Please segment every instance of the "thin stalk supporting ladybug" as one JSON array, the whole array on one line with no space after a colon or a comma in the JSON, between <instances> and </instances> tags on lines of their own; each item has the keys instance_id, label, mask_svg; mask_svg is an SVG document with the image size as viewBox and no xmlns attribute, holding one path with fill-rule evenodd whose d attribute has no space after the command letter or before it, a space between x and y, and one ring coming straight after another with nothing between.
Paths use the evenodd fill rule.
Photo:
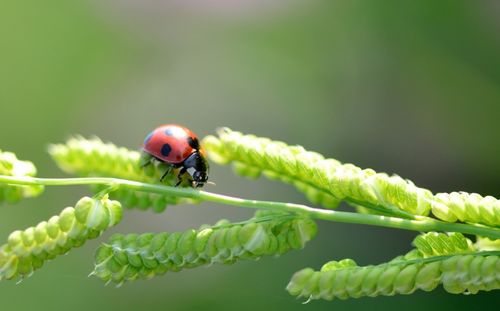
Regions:
<instances>
[{"instance_id":1,"label":"thin stalk supporting ladybug","mask_svg":"<svg viewBox=\"0 0 500 311\"><path fill-rule=\"evenodd\" d=\"M488 237L494 239L500 239L500 229L471 224L447 223L427 217L420 216L418 220L411 220L393 217L319 209L300 204L268 201L251 200L187 188L172 187L114 178L101 178L97 177L79 178L43 178L0 176L0 182L15 185L60 186L83 185L105 185L117 190L121 188L137 191L153 193L205 201L240 207L256 209L266 209L285 212L295 213L317 219L338 222L369 225L425 232L430 231L458 232Z\"/></svg>"}]
</instances>

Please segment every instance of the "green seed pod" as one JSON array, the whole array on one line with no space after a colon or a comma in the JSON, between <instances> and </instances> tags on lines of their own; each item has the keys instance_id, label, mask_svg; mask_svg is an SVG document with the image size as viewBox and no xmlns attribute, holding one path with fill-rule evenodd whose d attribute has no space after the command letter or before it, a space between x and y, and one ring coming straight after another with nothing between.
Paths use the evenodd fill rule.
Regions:
<instances>
[{"instance_id":1,"label":"green seed pod","mask_svg":"<svg viewBox=\"0 0 500 311\"><path fill-rule=\"evenodd\" d=\"M384 270L380 276L379 280L377 284L377 291L382 295L391 296L395 294L394 285L395 281L399 273L401 268L398 266L390 266L385 269Z\"/></svg>"},{"instance_id":2,"label":"green seed pod","mask_svg":"<svg viewBox=\"0 0 500 311\"><path fill-rule=\"evenodd\" d=\"M456 254L469 252L474 250L472 242L460 233L456 232L445 234L446 233L429 232L418 236L414 239L413 243L424 257L429 257L441 255Z\"/></svg>"},{"instance_id":3,"label":"green seed pod","mask_svg":"<svg viewBox=\"0 0 500 311\"><path fill-rule=\"evenodd\" d=\"M304 192L309 200L316 204L322 205L328 208L335 208L341 200L346 200L355 205L365 204L379 207L388 211L395 208L417 215L427 215L431 207L430 203L433 197L431 191L415 186L412 182L397 176L391 176L368 169L364 170L351 164L343 164L333 159L326 159L318 153L308 151L299 146L289 146L282 142L272 141L268 139L247 135L224 128L218 132L218 137L209 136L204 139L204 143L213 161L223 164L234 162L237 173L253 178L258 177L261 173L270 178L293 184L300 191Z\"/></svg>"},{"instance_id":4,"label":"green seed pod","mask_svg":"<svg viewBox=\"0 0 500 311\"><path fill-rule=\"evenodd\" d=\"M474 245L475 249L483 251L495 251L500 250L500 239L496 239L494 240L484 237L477 236L476 238L476 242Z\"/></svg>"},{"instance_id":5,"label":"green seed pod","mask_svg":"<svg viewBox=\"0 0 500 311\"><path fill-rule=\"evenodd\" d=\"M17 177L29 176L31 177L36 175L36 168L32 162L19 160L14 153L1 151L0 149L0 175L12 176ZM24 198L35 197L43 193L44 187L40 185L14 185L0 184L0 204L4 201L11 203L17 202Z\"/></svg>"},{"instance_id":6,"label":"green seed pod","mask_svg":"<svg viewBox=\"0 0 500 311\"><path fill-rule=\"evenodd\" d=\"M340 269L335 271L335 282L332 287L332 295L337 298L342 299L346 299L349 297L347 291L347 284L349 276L349 273L354 271L354 269ZM321 288L320 291L321 293Z\"/></svg>"},{"instance_id":7,"label":"green seed pod","mask_svg":"<svg viewBox=\"0 0 500 311\"><path fill-rule=\"evenodd\" d=\"M200 258L206 254L208 254L207 258L208 256L209 258L211 254L216 254L216 249L214 244L209 245L209 241L214 231L213 229L209 228L205 228L197 232L196 241L195 239L194 249Z\"/></svg>"},{"instance_id":8,"label":"green seed pod","mask_svg":"<svg viewBox=\"0 0 500 311\"><path fill-rule=\"evenodd\" d=\"M315 273L315 271L311 268L306 268L297 272L293 275L291 280L287 286L287 291L292 295L302 297L308 297L307 293L303 293L305 286L309 280Z\"/></svg>"},{"instance_id":9,"label":"green seed pod","mask_svg":"<svg viewBox=\"0 0 500 311\"><path fill-rule=\"evenodd\" d=\"M68 207L63 210L60 215L51 217L48 221L44 221L23 231L15 231L10 234L6 244L0 247L0 280L27 276L42 265L44 261L66 253L72 248L82 246L86 240L96 238L106 229L118 223L121 219L121 207L119 202L109 200L107 195L100 199L85 197L79 200L74 208Z\"/></svg>"},{"instance_id":10,"label":"green seed pod","mask_svg":"<svg viewBox=\"0 0 500 311\"><path fill-rule=\"evenodd\" d=\"M167 171L168 167L166 164L157 162L143 167L144 159L141 158L141 153L137 151L133 151L122 147L118 147L110 143L104 143L98 138L86 139L82 137L75 137L70 139L64 144L54 144L49 147L49 153L57 164L63 171L85 177L90 176L109 177L120 178L142 182L160 184L160 177ZM125 207L132 208L146 209L150 208L154 211L161 212L165 209L168 204L192 203L196 202L191 199L173 197L159 194L138 192L127 189L119 189L112 193L113 197L117 198L122 202ZM172 170L163 180L162 184L172 186L176 184L176 170ZM104 186L93 187L96 192L103 190ZM101 214L95 216L104 217L106 216Z\"/></svg>"},{"instance_id":11,"label":"green seed pod","mask_svg":"<svg viewBox=\"0 0 500 311\"><path fill-rule=\"evenodd\" d=\"M356 269L351 273L349 274L346 287L346 290L349 296L350 297L357 298L363 296L362 285L363 282L366 276L365 270L361 269Z\"/></svg>"},{"instance_id":12,"label":"green seed pod","mask_svg":"<svg viewBox=\"0 0 500 311\"><path fill-rule=\"evenodd\" d=\"M418 268L414 265L408 265L401 270L394 281L394 289L396 293L401 294L410 294L416 289L415 285L416 275L417 277Z\"/></svg>"},{"instance_id":13,"label":"green seed pod","mask_svg":"<svg viewBox=\"0 0 500 311\"><path fill-rule=\"evenodd\" d=\"M102 245L97 251L94 275L106 281L112 281L119 284L139 278L149 278L155 275L163 274L168 271L178 271L185 269L213 263L230 264L242 259L256 260L265 255L278 255L302 246L316 235L316 225L311 220L286 214L273 212L257 212L254 218L242 224L232 224L225 220L221 220L214 226L209 228L205 225L198 230L189 230L181 232L140 235L113 236L108 243ZM130 266L138 269L133 273L124 273ZM279 242L280 235L286 239Z\"/></svg>"},{"instance_id":14,"label":"green seed pod","mask_svg":"<svg viewBox=\"0 0 500 311\"><path fill-rule=\"evenodd\" d=\"M326 263L322 266L321 271L326 271L342 269L342 268L357 267L357 265L355 261L351 259L342 259L344 260L336 261L331 261Z\"/></svg>"},{"instance_id":15,"label":"green seed pod","mask_svg":"<svg viewBox=\"0 0 500 311\"><path fill-rule=\"evenodd\" d=\"M267 233L262 223L248 223L243 226L239 232L238 239L241 246L246 250L252 253L260 254L266 246L267 237Z\"/></svg>"},{"instance_id":16,"label":"green seed pod","mask_svg":"<svg viewBox=\"0 0 500 311\"><path fill-rule=\"evenodd\" d=\"M422 266L417 273L415 281L416 287L422 290L426 291L430 291L435 289L439 285L441 277L440 262L432 262Z\"/></svg>"},{"instance_id":17,"label":"green seed pod","mask_svg":"<svg viewBox=\"0 0 500 311\"><path fill-rule=\"evenodd\" d=\"M442 193L436 194L434 198L431 202L432 212L436 217L444 221L451 222L461 221L462 222L477 223L492 226L500 226L500 200L490 196L483 197L477 193L455 192L451 193Z\"/></svg>"},{"instance_id":18,"label":"green seed pod","mask_svg":"<svg viewBox=\"0 0 500 311\"><path fill-rule=\"evenodd\" d=\"M319 283L321 274L317 272L314 272L308 280L305 285L303 289L303 294L308 296L312 298L319 296L320 291L319 290Z\"/></svg>"},{"instance_id":19,"label":"green seed pod","mask_svg":"<svg viewBox=\"0 0 500 311\"><path fill-rule=\"evenodd\" d=\"M178 253L180 257L182 257L184 262L188 263L195 260L196 258L196 252L194 248L195 240L197 235L197 231L193 229L185 231L179 239L176 252Z\"/></svg>"},{"instance_id":20,"label":"green seed pod","mask_svg":"<svg viewBox=\"0 0 500 311\"><path fill-rule=\"evenodd\" d=\"M364 281L362 285L362 293L367 296L372 297L374 297L378 295L377 286L379 279L381 275L384 271L385 266L368 266L363 268L368 271L365 272L366 276L365 275Z\"/></svg>"}]
</instances>

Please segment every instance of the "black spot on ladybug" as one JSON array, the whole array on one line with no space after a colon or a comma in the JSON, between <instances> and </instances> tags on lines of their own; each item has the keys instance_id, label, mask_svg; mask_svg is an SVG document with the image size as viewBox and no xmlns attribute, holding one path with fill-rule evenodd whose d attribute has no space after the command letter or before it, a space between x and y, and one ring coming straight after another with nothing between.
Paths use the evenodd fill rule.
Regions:
<instances>
[{"instance_id":1,"label":"black spot on ladybug","mask_svg":"<svg viewBox=\"0 0 500 311\"><path fill-rule=\"evenodd\" d=\"M174 134L173 130L171 129L173 128L168 128L164 131L165 135L169 136L173 136Z\"/></svg>"},{"instance_id":2,"label":"black spot on ladybug","mask_svg":"<svg viewBox=\"0 0 500 311\"><path fill-rule=\"evenodd\" d=\"M170 145L167 143L168 144L164 144L161 149L161 154L166 157L168 156L172 149Z\"/></svg>"},{"instance_id":3,"label":"black spot on ladybug","mask_svg":"<svg viewBox=\"0 0 500 311\"><path fill-rule=\"evenodd\" d=\"M151 139L154 133L152 132L150 133L146 136L146 137L144 141L144 145L146 145Z\"/></svg>"},{"instance_id":4,"label":"black spot on ladybug","mask_svg":"<svg viewBox=\"0 0 500 311\"><path fill-rule=\"evenodd\" d=\"M197 149L198 151L199 147L199 143L197 138L188 137L187 141L188 141L189 146L193 148L193 149Z\"/></svg>"}]
</instances>

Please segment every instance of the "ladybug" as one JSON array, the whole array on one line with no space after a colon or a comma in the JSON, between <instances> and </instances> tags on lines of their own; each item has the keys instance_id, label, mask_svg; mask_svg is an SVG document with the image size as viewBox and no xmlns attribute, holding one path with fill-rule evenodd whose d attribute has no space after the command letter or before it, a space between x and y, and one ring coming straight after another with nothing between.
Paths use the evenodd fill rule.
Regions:
<instances>
[{"instance_id":1,"label":"ladybug","mask_svg":"<svg viewBox=\"0 0 500 311\"><path fill-rule=\"evenodd\" d=\"M192 131L185 127L174 124L166 124L158 127L146 136L144 141L142 150L145 155L143 167L148 165L155 160L169 165L168 170L164 173L160 179L161 182L170 172L173 168L180 168L177 178L176 188L181 183L184 175L189 174L192 186L198 188L207 183L209 166L204 154L204 150L200 146L198 138Z\"/></svg>"}]
</instances>

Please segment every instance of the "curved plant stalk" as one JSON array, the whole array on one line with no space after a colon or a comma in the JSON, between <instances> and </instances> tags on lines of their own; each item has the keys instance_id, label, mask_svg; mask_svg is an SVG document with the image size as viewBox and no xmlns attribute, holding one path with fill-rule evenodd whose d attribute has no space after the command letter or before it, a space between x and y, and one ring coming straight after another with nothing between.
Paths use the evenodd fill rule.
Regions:
<instances>
[{"instance_id":1,"label":"curved plant stalk","mask_svg":"<svg viewBox=\"0 0 500 311\"><path fill-rule=\"evenodd\" d=\"M208 201L228 205L257 209L266 209L276 211L294 213L311 218L339 222L371 225L424 232L433 231L456 232L477 235L494 239L500 238L500 229L481 225L471 224L449 223L421 216L416 220L405 219L393 217L319 209L300 204L266 201L250 200L217 194L190 188L171 187L154 184L150 184L114 178L93 177L85 178L63 178L59 179L23 177L17 178L6 176L0 176L0 182L12 184L29 185L37 184L44 185L57 185L62 186L87 184L92 185L99 184L136 191L159 194L176 197L193 199L197 201Z\"/></svg>"},{"instance_id":2,"label":"curved plant stalk","mask_svg":"<svg viewBox=\"0 0 500 311\"><path fill-rule=\"evenodd\" d=\"M32 162L19 160L14 153L4 151L0 150L0 175L14 176L18 177L25 176L36 176L36 168ZM39 185L19 186L21 185L6 185L0 184L0 204L4 201L11 203L17 202L23 198L39 196L43 191L43 186Z\"/></svg>"},{"instance_id":3,"label":"curved plant stalk","mask_svg":"<svg viewBox=\"0 0 500 311\"><path fill-rule=\"evenodd\" d=\"M160 184L160 178L168 168L165 164L158 162L143 167L143 160L140 152L117 146L111 143L104 143L98 138L86 139L82 137L73 137L64 144L54 144L49 146L49 152L51 156L57 164L63 171L81 176L99 176L120 178L142 182ZM194 201L181 198L156 194L131 191L121 188L114 192L113 196L121 201L125 207L129 208L136 207L142 209L152 208L155 212L161 212L169 205L184 203L195 203ZM172 186L176 184L176 179L175 172L173 171L163 179L162 184ZM94 187L96 191L102 190L102 187Z\"/></svg>"},{"instance_id":4,"label":"curved plant stalk","mask_svg":"<svg viewBox=\"0 0 500 311\"><path fill-rule=\"evenodd\" d=\"M360 267L351 259L346 259L338 262L334 261L325 264L319 272L309 268L296 272L287 287L290 294L308 299L338 299L357 298L365 296L373 297L381 295L390 296L397 294L410 294L417 290L431 291L441 284L447 292L456 294L461 293L476 293L480 291L487 291L500 288L500 251L480 251L474 248L472 242L459 234L447 234L428 233L418 237L413 241L417 248L406 255L398 257L391 261L380 265Z\"/></svg>"},{"instance_id":5,"label":"curved plant stalk","mask_svg":"<svg viewBox=\"0 0 500 311\"><path fill-rule=\"evenodd\" d=\"M109 200L107 194L99 198L84 197L78 201L74 207L67 207L58 215L22 231L18 230L11 233L6 244L0 246L0 279L12 279L31 275L34 270L40 268L45 261L66 253L73 248L82 246L89 239L93 239L101 235L103 231L119 222L122 217L122 209L119 202Z\"/></svg>"},{"instance_id":6,"label":"curved plant stalk","mask_svg":"<svg viewBox=\"0 0 500 311\"><path fill-rule=\"evenodd\" d=\"M355 205L360 205L385 213L391 213L398 216L405 215L410 218L414 215L427 215L431 209L429 201L433 196L429 190L417 187L410 181L395 175L391 176L368 169L363 169L351 164L343 164L333 159L326 159L318 153L307 151L300 146L289 146L284 143L237 132L224 128L218 131L218 137L208 136L203 141L212 160L221 164L233 162L236 171L244 176L256 177L261 173L271 178L277 179L294 184L298 189L305 193L313 203L321 204L329 208L334 207L342 200Z\"/></svg>"},{"instance_id":7,"label":"curved plant stalk","mask_svg":"<svg viewBox=\"0 0 500 311\"><path fill-rule=\"evenodd\" d=\"M108 282L122 283L140 278L148 279L158 275L162 275L169 271L176 272L186 268L192 268L215 263L232 264L240 260L256 260L263 256L280 255L292 249L300 249L316 235L317 228L314 222L306 218L288 215L258 211L254 217L243 224L232 224L225 220L221 220L212 227L206 225L197 230L191 229L183 232L163 233L130 234L126 235L117 234L111 237L109 242L103 245L97 250L95 268L93 274Z\"/></svg>"}]
</instances>

